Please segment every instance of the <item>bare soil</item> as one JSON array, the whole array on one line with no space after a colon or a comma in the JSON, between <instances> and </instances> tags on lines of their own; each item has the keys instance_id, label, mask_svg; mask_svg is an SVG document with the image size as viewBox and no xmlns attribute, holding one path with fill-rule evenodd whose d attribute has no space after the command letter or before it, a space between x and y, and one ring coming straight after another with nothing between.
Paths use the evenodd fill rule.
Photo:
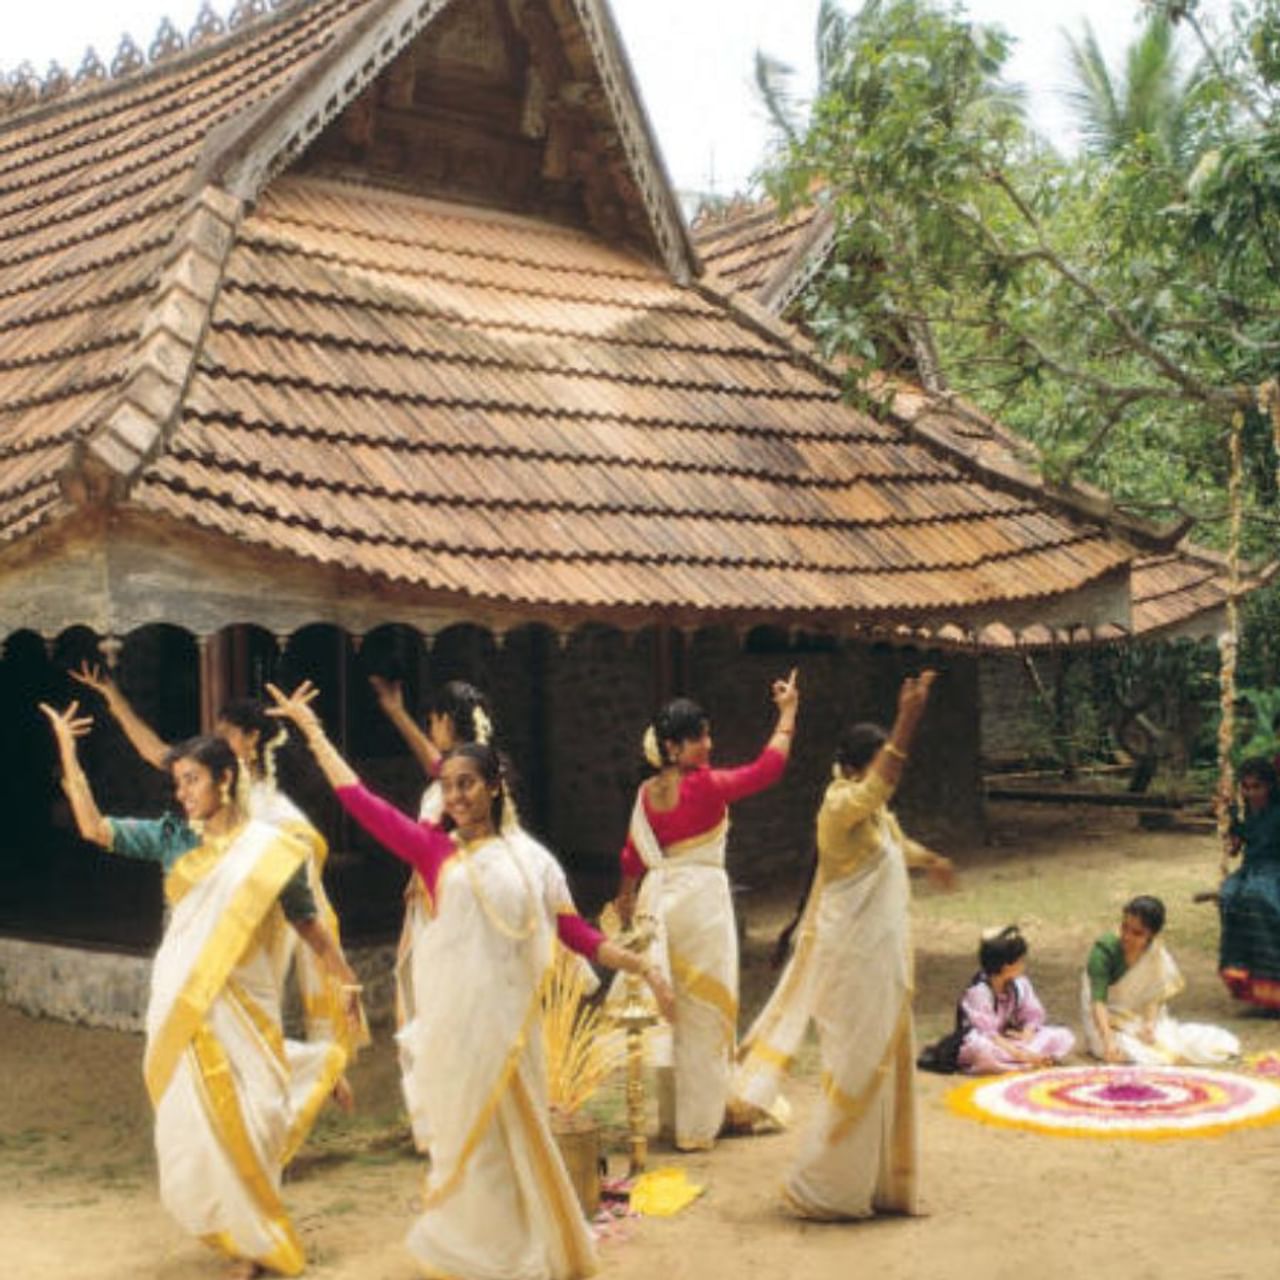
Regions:
<instances>
[{"instance_id":1,"label":"bare soil","mask_svg":"<svg viewBox=\"0 0 1280 1280\"><path fill-rule=\"evenodd\" d=\"M795 1133L727 1141L707 1156L685 1157L655 1149L651 1164L683 1164L707 1192L675 1219L629 1221L624 1238L602 1245L602 1272L619 1280L741 1280L753 1277L980 1277L997 1280L1076 1276L1222 1279L1275 1274L1280 1252L1275 1204L1280 1181L1280 1127L1179 1142L1068 1140L992 1128L952 1115L942 1101L952 1080L920 1076L926 1217L832 1226L797 1223L780 1210L777 1191ZM157 1203L139 1037L37 1021L0 1008L0 1276L14 1280L215 1280L226 1267L169 1222ZM1017 920L1032 939L1030 973L1052 1015L1075 1023L1079 969L1092 937L1114 924L1121 903L1137 891L1158 893L1170 907L1169 941L1189 980L1178 1014L1231 1027L1249 1050L1280 1047L1280 1021L1247 1014L1231 1003L1215 977L1216 913L1189 900L1216 880L1216 843L1207 835L1143 832L1123 813L1008 805L998 808L991 844L955 852L963 877L954 895L919 886L914 909L918 957L917 1034L922 1042L948 1028L955 998L972 972L979 928ZM353 1074L361 1106L356 1118L326 1117L290 1174L285 1193L318 1280L410 1280L416 1270L400 1243L414 1212L422 1172L400 1122L395 1068L385 1030ZM796 883L745 893L744 1004L748 1015L768 991L768 942L794 903ZM792 1098L801 1125L816 1093L813 1050L803 1055Z\"/></svg>"}]
</instances>

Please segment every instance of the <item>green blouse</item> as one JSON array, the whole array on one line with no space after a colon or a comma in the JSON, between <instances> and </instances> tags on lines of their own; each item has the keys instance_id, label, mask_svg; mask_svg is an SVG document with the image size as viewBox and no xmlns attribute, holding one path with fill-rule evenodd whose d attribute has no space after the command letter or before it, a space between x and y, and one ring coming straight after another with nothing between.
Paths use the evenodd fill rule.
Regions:
<instances>
[{"instance_id":1,"label":"green blouse","mask_svg":"<svg viewBox=\"0 0 1280 1280\"><path fill-rule=\"evenodd\" d=\"M1097 940L1090 951L1086 965L1092 1000L1096 1003L1106 1003L1109 988L1127 972L1128 968L1118 934L1108 934Z\"/></svg>"},{"instance_id":2,"label":"green blouse","mask_svg":"<svg viewBox=\"0 0 1280 1280\"><path fill-rule=\"evenodd\" d=\"M185 854L198 847L202 840L184 819L174 814L167 814L160 819L106 818L112 832L111 852L134 859L159 863L165 873ZM307 866L305 862L289 879L280 892L279 901L286 919L294 923L301 923L318 917L318 908L307 878Z\"/></svg>"}]
</instances>

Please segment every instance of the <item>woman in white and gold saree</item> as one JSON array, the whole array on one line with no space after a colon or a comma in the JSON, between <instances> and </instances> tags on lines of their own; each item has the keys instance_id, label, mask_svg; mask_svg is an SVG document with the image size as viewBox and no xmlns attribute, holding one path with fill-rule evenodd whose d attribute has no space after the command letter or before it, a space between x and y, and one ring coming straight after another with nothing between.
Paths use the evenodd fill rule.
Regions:
<instances>
[{"instance_id":1,"label":"woman in white and gold saree","mask_svg":"<svg viewBox=\"0 0 1280 1280\"><path fill-rule=\"evenodd\" d=\"M1240 1042L1230 1031L1207 1024L1181 1023L1172 1017L1166 1004L1186 986L1179 968L1160 936L1165 923L1165 908L1160 899L1140 894L1123 906L1119 931L1099 938L1090 950L1080 987L1086 1046L1092 1055L1111 1063L1134 1063L1142 1065L1219 1065L1240 1054Z\"/></svg>"},{"instance_id":2,"label":"woman in white and gold saree","mask_svg":"<svg viewBox=\"0 0 1280 1280\"><path fill-rule=\"evenodd\" d=\"M306 684L288 698L274 690L280 712L298 725L348 814L422 878L433 921L415 942L418 960L432 979L419 988L413 1030L415 1129L426 1133L431 1161L420 1215L409 1232L408 1247L425 1274L480 1280L572 1280L595 1271L594 1247L550 1129L539 1020L542 992L551 972L555 937L579 954L644 976L664 1010L671 1012L672 998L660 974L605 939L576 914L563 872L551 854L526 833L503 823L505 792L497 753L482 743L462 743L445 757L441 772L443 821L413 820L367 790L328 740L308 704L315 692Z\"/></svg>"},{"instance_id":3,"label":"woman in white and gold saree","mask_svg":"<svg viewBox=\"0 0 1280 1280\"><path fill-rule=\"evenodd\" d=\"M406 707L401 681L375 674L369 678L381 709L398 731L429 780L419 803L418 819L438 824L443 816L443 794L439 776L445 755L455 747L468 742L490 743L494 728L487 699L477 687L462 680L449 681L434 693L427 709L425 733ZM416 1148L424 1154L429 1148L425 1107L420 1095L426 1067L415 1055L423 1040L416 1025L419 1003L418 993L426 989L438 958L424 942L433 917L424 880L416 872L410 875L405 891L405 911L395 966L397 1042L402 1088ZM515 815L507 813L508 824Z\"/></svg>"},{"instance_id":4,"label":"woman in white and gold saree","mask_svg":"<svg viewBox=\"0 0 1280 1280\"><path fill-rule=\"evenodd\" d=\"M657 928L651 952L658 967L669 972L678 1005L669 1048L675 1093L674 1140L680 1150L709 1150L724 1124L737 1031L738 1001L738 949L736 925L725 864L730 804L778 782L789 757L799 697L794 670L787 680L774 681L770 691L779 714L775 728L755 762L724 770L710 767L712 743L709 718L697 703L678 697L659 711L643 739L646 762L658 772L639 789L622 855L618 911L626 924L638 913ZM661 1046L655 1060L665 1067L666 1048Z\"/></svg>"},{"instance_id":5,"label":"woman in white and gold saree","mask_svg":"<svg viewBox=\"0 0 1280 1280\"><path fill-rule=\"evenodd\" d=\"M288 1038L284 1045L289 1064L295 1116L285 1163L299 1150L325 1101L331 1097L349 1111L354 1101L345 1076L346 1065L370 1039L363 1015L354 1023L346 1014L348 999L312 949L290 947L294 978L301 1000L305 1039ZM227 742L239 763L241 791L250 817L289 832L309 850L305 876L318 920L340 945L340 922L324 887L323 874L329 853L327 842L298 806L278 785L275 760L288 735L283 725L267 716L265 704L256 698L237 698L226 703L218 712L214 733ZM98 694L140 757L157 769L168 772L172 748L137 713L114 680L100 668L84 663L68 675Z\"/></svg>"},{"instance_id":6,"label":"woman in white and gold saree","mask_svg":"<svg viewBox=\"0 0 1280 1280\"><path fill-rule=\"evenodd\" d=\"M799 922L796 949L773 994L743 1042L729 1111L737 1125L776 1110L779 1088L811 1018L817 1026L822 1064L822 1093L783 1188L787 1203L797 1215L819 1219L863 1218L879 1211L914 1213L917 1207L917 1130L911 1002L913 978L908 921L909 899L908 866L922 866L947 884L952 873L949 861L906 839L888 807L934 676L929 672L903 682L895 724L888 738L876 725L856 725L846 732L837 752L835 777L828 787L817 820L818 861L814 881Z\"/></svg>"},{"instance_id":7,"label":"woman in white and gold saree","mask_svg":"<svg viewBox=\"0 0 1280 1280\"><path fill-rule=\"evenodd\" d=\"M118 820L101 816L76 757L75 737L89 728L73 704L62 714L43 706L56 733L67 795L82 837L121 854L157 861L164 867L168 922L152 968L144 1074L156 1116L155 1137L162 1203L183 1228L237 1261L233 1275L250 1278L265 1269L296 1276L305 1266L302 1246L279 1197L282 1167L298 1136L300 1115L281 1026L281 995L295 932L304 939L346 998L346 1016L358 1022L357 983L333 936L321 921L306 878L310 851L301 839L279 827L248 818L234 797L239 765L225 740L196 738L173 749L171 766L177 797L188 820Z\"/></svg>"}]
</instances>

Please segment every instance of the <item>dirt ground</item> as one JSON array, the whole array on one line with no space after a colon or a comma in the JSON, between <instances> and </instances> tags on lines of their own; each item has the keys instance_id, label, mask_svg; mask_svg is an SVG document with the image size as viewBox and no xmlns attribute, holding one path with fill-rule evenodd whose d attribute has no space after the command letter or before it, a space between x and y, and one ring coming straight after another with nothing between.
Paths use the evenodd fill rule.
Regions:
<instances>
[{"instance_id":1,"label":"dirt ground","mask_svg":"<svg viewBox=\"0 0 1280 1280\"><path fill-rule=\"evenodd\" d=\"M656 1149L650 1164L684 1164L707 1193L677 1218L627 1222L625 1237L602 1245L602 1274L621 1280L749 1280L754 1277L981 1277L985 1280L1026 1280L1031 1277L1248 1277L1273 1273L1280 1256L1275 1190L1280 1187L1280 1127L1177 1142L1071 1140L991 1128L951 1114L942 1103L949 1079L920 1076L925 1217L833 1226L798 1223L781 1213L776 1192L796 1134L725 1141L710 1155L686 1158ZM21 1280L216 1280L225 1266L169 1223L157 1203L138 1037L36 1021L0 1008L0 1277ZM918 964L917 1035L928 1040L948 1027L955 997L971 973L979 928L1017 920L1032 939L1030 972L1052 1015L1075 1023L1079 969L1091 938L1114 923L1120 904L1135 892L1159 893L1172 910L1168 938L1189 982L1177 1010L1183 1018L1229 1025L1249 1049L1280 1048L1280 1021L1240 1013L1214 976L1215 913L1189 898L1213 882L1217 855L1211 835L1138 832L1131 816L1002 805L989 846L956 851L962 887L950 896L919 885L915 905ZM328 1116L290 1174L285 1195L306 1244L316 1280L410 1280L416 1271L400 1243L412 1216L422 1173L398 1122L395 1072L384 1032L354 1074L361 1107L354 1121ZM795 900L793 884L745 893L744 1006L748 1016L768 991L767 942ZM815 1095L815 1057L809 1049L791 1096L801 1125Z\"/></svg>"}]
</instances>

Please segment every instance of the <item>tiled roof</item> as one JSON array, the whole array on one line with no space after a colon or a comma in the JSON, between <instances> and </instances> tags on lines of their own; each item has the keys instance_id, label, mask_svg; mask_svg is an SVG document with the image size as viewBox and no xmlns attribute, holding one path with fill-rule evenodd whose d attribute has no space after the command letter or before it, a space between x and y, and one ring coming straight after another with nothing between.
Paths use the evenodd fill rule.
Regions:
<instances>
[{"instance_id":1,"label":"tiled roof","mask_svg":"<svg viewBox=\"0 0 1280 1280\"><path fill-rule=\"evenodd\" d=\"M981 631L981 643L991 646L1047 644L1073 640L1089 643L1131 635L1148 637L1194 630L1197 623L1206 623L1225 606L1231 587L1225 558L1188 542L1175 549L1135 558L1131 566L1132 623L1128 632L1118 628L1087 629L1074 634L1034 626L1017 633L997 623ZM694 225L695 244L709 268L737 288L753 292L767 306L794 297L797 279L813 275L830 242L814 235L814 222L827 216L817 204L801 206L782 219L771 201L764 199ZM928 424L932 439L983 466L993 468L1016 484L1039 485L1035 447L1010 429L958 399L934 396L921 387L894 383L893 411L909 421ZM1076 496L1106 514L1111 504L1103 493L1083 486ZM1239 586L1242 591L1254 590L1272 575L1246 571Z\"/></svg>"},{"instance_id":2,"label":"tiled roof","mask_svg":"<svg viewBox=\"0 0 1280 1280\"><path fill-rule=\"evenodd\" d=\"M296 171L271 181L245 213L237 194L208 185L210 154L223 157L232 115L292 86L359 14L409 11L386 0L317 0L291 8L157 70L0 125L0 543L13 543L85 502L110 501L163 523L431 593L514 606L745 617L785 615L876 626L953 619L968 627L1042 605L1121 576L1135 552L1127 543L994 472L984 480L920 412L875 419L843 402L839 377L816 360L804 339L710 286L679 284L657 258L563 225Z\"/></svg>"},{"instance_id":3,"label":"tiled roof","mask_svg":"<svg viewBox=\"0 0 1280 1280\"><path fill-rule=\"evenodd\" d=\"M972 483L957 468L909 440L900 425L878 422L842 404L836 382L697 291L672 285L660 268L578 231L321 180L289 177L276 183L240 231L179 431L133 492L136 504L242 538L422 586L514 601L574 605L881 612L967 606L1071 590L1125 563L1129 550L1017 498Z\"/></svg>"},{"instance_id":4,"label":"tiled roof","mask_svg":"<svg viewBox=\"0 0 1280 1280\"><path fill-rule=\"evenodd\" d=\"M127 375L127 355L142 331L202 146L212 131L235 115L279 90L332 40L338 24L364 0L317 0L157 69L0 122L0 537L9 542L65 509L57 479Z\"/></svg>"},{"instance_id":5,"label":"tiled roof","mask_svg":"<svg viewBox=\"0 0 1280 1280\"><path fill-rule=\"evenodd\" d=\"M824 213L817 204L800 205L784 218L778 216L777 207L772 201L764 200L755 204L731 207L722 213L702 216L693 228L699 253L705 265L734 288L757 294L764 294L781 272L799 264L795 258L814 237Z\"/></svg>"}]
</instances>

